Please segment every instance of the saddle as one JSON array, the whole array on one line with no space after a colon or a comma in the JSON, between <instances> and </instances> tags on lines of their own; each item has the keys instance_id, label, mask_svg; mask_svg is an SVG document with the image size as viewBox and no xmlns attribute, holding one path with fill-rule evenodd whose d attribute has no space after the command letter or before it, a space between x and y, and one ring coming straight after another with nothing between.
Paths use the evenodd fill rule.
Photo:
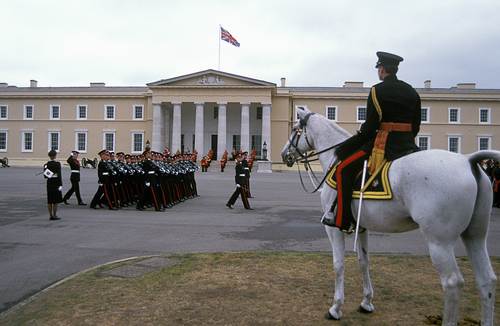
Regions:
<instances>
[{"instance_id":1,"label":"saddle","mask_svg":"<svg viewBox=\"0 0 500 326\"><path fill-rule=\"evenodd\" d=\"M384 161L371 176L367 168L367 174L365 178L365 183L363 199L376 200L390 200L393 196L388 174L392 161ZM335 172L338 166L343 161L339 161L333 165L328 174L325 182L334 189L337 189L337 185L335 176ZM352 198L360 198L362 171L360 171L355 179Z\"/></svg>"}]
</instances>

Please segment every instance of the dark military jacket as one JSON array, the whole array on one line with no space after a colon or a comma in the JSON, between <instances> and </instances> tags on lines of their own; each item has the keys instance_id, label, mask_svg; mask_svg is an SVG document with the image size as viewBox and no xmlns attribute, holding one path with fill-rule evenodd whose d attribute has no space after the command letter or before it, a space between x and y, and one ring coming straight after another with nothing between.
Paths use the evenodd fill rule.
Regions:
<instances>
[{"instance_id":1,"label":"dark military jacket","mask_svg":"<svg viewBox=\"0 0 500 326\"><path fill-rule=\"evenodd\" d=\"M236 184L240 185L244 185L245 184L246 176L244 168L242 163L240 162L236 162L235 169L235 180Z\"/></svg>"},{"instance_id":2,"label":"dark military jacket","mask_svg":"<svg viewBox=\"0 0 500 326\"><path fill-rule=\"evenodd\" d=\"M419 133L421 118L421 103L419 95L412 86L400 80L394 75L389 75L380 83L373 86L381 111L382 112L378 112L371 91L367 101L367 115L366 120L361 126L357 134L348 139L337 148L336 153L339 159L343 160L356 151L361 149L371 154L377 132L382 122L410 123L412 126L412 132L400 132L394 131L389 133L385 149L385 158L390 161L410 153L418 150L414 138Z\"/></svg>"},{"instance_id":3,"label":"dark military jacket","mask_svg":"<svg viewBox=\"0 0 500 326\"><path fill-rule=\"evenodd\" d=\"M67 163L69 164L71 171L70 180L73 181L79 182L80 180L80 173L78 172L72 172L75 171L80 171L80 165L79 161L72 156L69 156L68 160L67 158Z\"/></svg>"},{"instance_id":4,"label":"dark military jacket","mask_svg":"<svg viewBox=\"0 0 500 326\"><path fill-rule=\"evenodd\" d=\"M59 186L62 186L61 165L58 161L50 160L43 167L51 171L51 172L55 174L50 178L45 177L47 180L47 189L54 190L59 188Z\"/></svg>"}]
</instances>

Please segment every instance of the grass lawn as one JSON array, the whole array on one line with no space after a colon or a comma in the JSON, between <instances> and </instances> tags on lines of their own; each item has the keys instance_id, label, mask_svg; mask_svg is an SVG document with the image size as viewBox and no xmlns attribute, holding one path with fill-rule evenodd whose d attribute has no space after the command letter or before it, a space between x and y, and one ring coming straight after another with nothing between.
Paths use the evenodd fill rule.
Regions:
<instances>
[{"instance_id":1,"label":"grass lawn","mask_svg":"<svg viewBox=\"0 0 500 326\"><path fill-rule=\"evenodd\" d=\"M169 256L178 259L178 264L170 267L159 269L135 278L123 278L106 275L105 271L117 266L108 265L80 275L65 282L40 295L26 305L14 309L0 316L0 325L222 325L425 325L431 323L426 316L438 316L442 309L442 292L437 273L432 266L429 257L371 255L371 273L375 294L374 301L376 312L368 315L356 312L362 297L361 277L355 256L347 256L346 267L344 318L340 322L324 320L324 316L332 302L334 277L331 255L327 253L308 253L246 252L244 253L192 254ZM480 307L471 266L466 258L457 258L466 282L460 306L461 325L477 325L480 318ZM496 322L500 323L499 295L497 295L495 317ZM493 258L493 265L496 272L500 271L500 258ZM134 264L129 261L121 264Z\"/></svg>"}]
</instances>

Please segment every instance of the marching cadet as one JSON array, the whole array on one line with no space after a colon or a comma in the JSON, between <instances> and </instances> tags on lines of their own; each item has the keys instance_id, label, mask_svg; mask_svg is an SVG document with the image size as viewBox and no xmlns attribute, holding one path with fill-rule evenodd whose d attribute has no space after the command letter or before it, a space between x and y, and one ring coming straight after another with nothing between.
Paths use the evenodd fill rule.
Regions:
<instances>
[{"instance_id":1,"label":"marching cadet","mask_svg":"<svg viewBox=\"0 0 500 326\"><path fill-rule=\"evenodd\" d=\"M146 149L147 150L143 153L144 157L142 164L143 169L145 173L145 181L143 185L143 193L141 198L138 202L136 208L139 210L143 210L145 209L144 205L150 200L154 206L156 211L162 211L162 206L161 208L157 191L158 185L157 171L156 173L157 168L152 159L152 153L150 150Z\"/></svg>"},{"instance_id":2,"label":"marching cadet","mask_svg":"<svg viewBox=\"0 0 500 326\"><path fill-rule=\"evenodd\" d=\"M80 193L79 185L80 179L80 163L78 159L79 153L78 151L72 151L70 155L67 160L71 170L70 181L72 186L64 196L63 201L65 205L69 205L68 201L74 192L76 196L79 205L87 205L82 200Z\"/></svg>"},{"instance_id":3,"label":"marching cadet","mask_svg":"<svg viewBox=\"0 0 500 326\"><path fill-rule=\"evenodd\" d=\"M245 182L246 176L245 171L242 164L243 157L241 154L236 157L235 172L235 178L236 188L226 205L228 208L232 209L238 197L241 196L242 201L245 209L252 209L249 204L246 192L243 188Z\"/></svg>"},{"instance_id":4,"label":"marching cadet","mask_svg":"<svg viewBox=\"0 0 500 326\"><path fill-rule=\"evenodd\" d=\"M56 161L57 152L55 150L51 150L48 154L50 159L44 166L44 170L43 172L44 176L47 180L47 199L49 215L50 216L49 220L61 220L57 215L57 204L62 201L62 187L61 166L60 162Z\"/></svg>"},{"instance_id":5,"label":"marching cadet","mask_svg":"<svg viewBox=\"0 0 500 326\"><path fill-rule=\"evenodd\" d=\"M96 209L98 204L101 208L103 201L111 210L115 209L112 203L110 189L111 183L111 179L110 170L107 162L110 158L108 150L103 150L98 153L101 159L98 165L98 182L99 186L90 204L90 208Z\"/></svg>"},{"instance_id":6,"label":"marching cadet","mask_svg":"<svg viewBox=\"0 0 500 326\"><path fill-rule=\"evenodd\" d=\"M243 159L242 159L241 163L243 167L245 175L245 178L243 187L246 192L248 198L252 198L250 191L250 168L247 159L248 152L244 151L242 155L243 155Z\"/></svg>"}]
</instances>

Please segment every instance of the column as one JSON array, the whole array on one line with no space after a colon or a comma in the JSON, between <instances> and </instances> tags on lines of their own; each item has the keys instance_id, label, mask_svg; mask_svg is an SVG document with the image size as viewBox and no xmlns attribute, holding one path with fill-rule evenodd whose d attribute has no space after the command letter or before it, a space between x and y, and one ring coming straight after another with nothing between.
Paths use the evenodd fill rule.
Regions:
<instances>
[{"instance_id":1,"label":"column","mask_svg":"<svg viewBox=\"0 0 500 326\"><path fill-rule=\"evenodd\" d=\"M162 134L163 134L164 119L163 118L163 112L161 104L153 104L153 117L152 136L152 140L151 149L154 151L162 151L164 146Z\"/></svg>"},{"instance_id":2,"label":"column","mask_svg":"<svg viewBox=\"0 0 500 326\"><path fill-rule=\"evenodd\" d=\"M249 113L249 109L250 105L247 103L241 103L241 131L240 135L241 149L243 151L249 151L250 147L250 132Z\"/></svg>"},{"instance_id":3,"label":"column","mask_svg":"<svg viewBox=\"0 0 500 326\"><path fill-rule=\"evenodd\" d=\"M265 141L266 142L267 148L267 158L268 160L272 161L271 150L271 104L263 104L262 111L262 145ZM266 159L264 156L263 159Z\"/></svg>"},{"instance_id":4,"label":"column","mask_svg":"<svg viewBox=\"0 0 500 326\"><path fill-rule=\"evenodd\" d=\"M195 129L195 148L198 153L198 158L202 158L204 154L204 103L195 103L196 108Z\"/></svg>"},{"instance_id":5,"label":"column","mask_svg":"<svg viewBox=\"0 0 500 326\"><path fill-rule=\"evenodd\" d=\"M173 156L178 150L182 149L181 148L181 103L173 103L173 112L172 133L172 147L170 150Z\"/></svg>"},{"instance_id":6,"label":"column","mask_svg":"<svg viewBox=\"0 0 500 326\"><path fill-rule=\"evenodd\" d=\"M164 116L164 122L165 120L164 127L163 137L164 141L164 147L161 152L167 147L168 147L170 151L171 147L171 131L172 133L171 126L171 117L172 113L170 108L166 107L163 108Z\"/></svg>"},{"instance_id":7,"label":"column","mask_svg":"<svg viewBox=\"0 0 500 326\"><path fill-rule=\"evenodd\" d=\"M217 158L220 159L226 149L226 103L218 103L218 135L217 154Z\"/></svg>"}]
</instances>

